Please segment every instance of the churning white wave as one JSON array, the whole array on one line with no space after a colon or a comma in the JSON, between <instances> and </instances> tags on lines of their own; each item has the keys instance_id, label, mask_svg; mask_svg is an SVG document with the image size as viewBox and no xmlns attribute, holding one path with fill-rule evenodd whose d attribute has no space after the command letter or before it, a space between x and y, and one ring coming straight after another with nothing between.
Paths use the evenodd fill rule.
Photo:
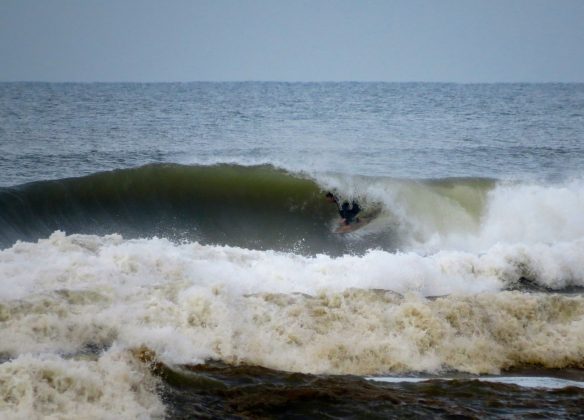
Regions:
<instances>
[{"instance_id":1,"label":"churning white wave","mask_svg":"<svg viewBox=\"0 0 584 420\"><path fill-rule=\"evenodd\" d=\"M68 236L59 232L37 243L20 243L0 253L2 339L0 353L12 357L25 353L74 354L89 345L108 346L114 342L126 349L146 345L171 363L194 363L217 358L231 363L243 361L279 369L305 372L378 373L397 370L432 371L444 368L474 372L494 372L509 366L532 362L557 367L584 363L584 301L583 297L500 291L527 275L540 284L553 288L584 284L584 270L578 257L584 249L584 241L537 247L498 245L484 255L447 251L424 257L414 253L394 254L374 250L363 256L318 257L194 244L177 245L162 239L124 240L119 236ZM447 294L439 299L424 297Z\"/></svg>"},{"instance_id":2,"label":"churning white wave","mask_svg":"<svg viewBox=\"0 0 584 420\"><path fill-rule=\"evenodd\" d=\"M481 255L458 251L444 251L431 255L371 251L364 256L312 257L193 243L178 245L163 239L125 240L118 235L104 236L55 234L37 243L19 243L0 253L0 355L9 360L0 365L0 412L24 418L62 413L93 413L94 418L117 414L128 417L163 416L163 407L150 377L128 351L145 345L167 364L202 363L211 358L233 364L248 363L282 370L315 373L373 374L454 370L475 373L498 373L501 369L526 365L550 367L584 366L584 297L500 291L527 276L542 285L558 288L584 284L584 272L580 258L584 249L584 240L547 245L498 245ZM91 360L82 355L90 349L110 349ZM434 299L424 296L448 294Z\"/></svg>"},{"instance_id":3,"label":"churning white wave","mask_svg":"<svg viewBox=\"0 0 584 420\"><path fill-rule=\"evenodd\" d=\"M402 248L430 254L445 249L475 252L486 252L497 244L553 244L584 239L584 180L577 179L560 184L550 185L532 183L504 182L476 179L450 179L430 181L418 181L336 175L317 175L317 179L324 187L343 192L350 198L356 198L371 203L381 203L383 210L380 216L371 226L371 230L382 229L397 231L402 238Z\"/></svg>"},{"instance_id":4,"label":"churning white wave","mask_svg":"<svg viewBox=\"0 0 584 420\"><path fill-rule=\"evenodd\" d=\"M108 351L95 360L74 360L48 354L41 355L23 354L12 360L0 364L0 417L7 419L52 419L75 418L100 419L107 418L163 418L164 407L155 389L156 381L146 367L131 357L128 352L118 351Z\"/></svg>"}]
</instances>

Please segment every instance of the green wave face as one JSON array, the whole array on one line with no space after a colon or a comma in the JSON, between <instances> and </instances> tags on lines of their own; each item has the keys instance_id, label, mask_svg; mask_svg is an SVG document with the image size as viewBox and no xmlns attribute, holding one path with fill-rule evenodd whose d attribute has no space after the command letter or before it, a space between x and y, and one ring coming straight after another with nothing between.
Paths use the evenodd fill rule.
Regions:
<instances>
[{"instance_id":1,"label":"green wave face","mask_svg":"<svg viewBox=\"0 0 584 420\"><path fill-rule=\"evenodd\" d=\"M68 233L120 233L126 237L146 237L159 236L178 240L195 240L203 243L222 244L258 249L295 250L304 253L328 252L339 253L351 251L346 241L331 232L336 215L335 207L325 201L323 192L315 182L268 166L245 167L232 165L201 166L151 165L134 169L100 173L85 177L33 183L14 188L0 190L0 240L3 247L9 246L17 240L35 240L48 235L55 230L62 230Z\"/></svg>"}]
</instances>

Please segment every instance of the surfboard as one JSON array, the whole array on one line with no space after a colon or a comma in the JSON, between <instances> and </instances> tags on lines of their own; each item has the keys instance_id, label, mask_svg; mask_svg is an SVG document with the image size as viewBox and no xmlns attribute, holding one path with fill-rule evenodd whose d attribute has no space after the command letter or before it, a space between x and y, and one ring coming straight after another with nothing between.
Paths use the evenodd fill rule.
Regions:
<instances>
[{"instance_id":1,"label":"surfboard","mask_svg":"<svg viewBox=\"0 0 584 420\"><path fill-rule=\"evenodd\" d=\"M343 234L353 232L360 229L368 224L372 219L370 218L359 218L359 221L348 225L341 225L337 227L334 231L334 233Z\"/></svg>"}]
</instances>

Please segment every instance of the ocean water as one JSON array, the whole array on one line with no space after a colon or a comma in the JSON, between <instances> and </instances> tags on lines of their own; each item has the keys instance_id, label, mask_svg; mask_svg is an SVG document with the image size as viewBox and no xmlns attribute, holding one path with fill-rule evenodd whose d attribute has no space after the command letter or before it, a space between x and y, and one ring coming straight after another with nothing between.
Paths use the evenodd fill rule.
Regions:
<instances>
[{"instance_id":1,"label":"ocean water","mask_svg":"<svg viewBox=\"0 0 584 420\"><path fill-rule=\"evenodd\" d=\"M88 418L297 417L547 417L582 418L584 401L584 84L262 83L89 84L0 83L0 418ZM352 233L339 234L337 209L323 198L331 190L342 200L358 200L369 223Z\"/></svg>"}]
</instances>

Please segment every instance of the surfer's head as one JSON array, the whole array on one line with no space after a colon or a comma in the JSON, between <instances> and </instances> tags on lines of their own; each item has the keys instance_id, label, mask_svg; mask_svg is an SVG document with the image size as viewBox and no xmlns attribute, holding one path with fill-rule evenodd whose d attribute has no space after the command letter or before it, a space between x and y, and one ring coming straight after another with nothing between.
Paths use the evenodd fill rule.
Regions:
<instances>
[{"instance_id":1,"label":"surfer's head","mask_svg":"<svg viewBox=\"0 0 584 420\"><path fill-rule=\"evenodd\" d=\"M335 197L331 192L327 192L325 196L328 201L332 203L337 201Z\"/></svg>"}]
</instances>

